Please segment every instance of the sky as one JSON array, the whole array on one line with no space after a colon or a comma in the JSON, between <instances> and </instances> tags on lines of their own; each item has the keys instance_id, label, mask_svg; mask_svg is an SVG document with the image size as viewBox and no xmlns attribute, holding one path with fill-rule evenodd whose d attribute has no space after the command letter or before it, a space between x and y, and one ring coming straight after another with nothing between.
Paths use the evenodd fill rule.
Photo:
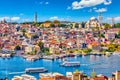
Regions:
<instances>
[{"instance_id":1,"label":"sky","mask_svg":"<svg viewBox=\"0 0 120 80\"><path fill-rule=\"evenodd\" d=\"M107 22L111 22L111 18L114 17L115 22L120 22L120 8L119 10L120 4L120 0L1 0L0 3L0 20L3 20L4 18L8 21L9 21L11 17L11 19L13 22L17 22L32 21L34 20L34 13L37 12L38 20L39 22L49 20L57 20L55 19L62 21L72 21L76 22L87 21L93 16L97 18L99 13L102 13L103 19L103 21Z\"/></svg>"}]
</instances>

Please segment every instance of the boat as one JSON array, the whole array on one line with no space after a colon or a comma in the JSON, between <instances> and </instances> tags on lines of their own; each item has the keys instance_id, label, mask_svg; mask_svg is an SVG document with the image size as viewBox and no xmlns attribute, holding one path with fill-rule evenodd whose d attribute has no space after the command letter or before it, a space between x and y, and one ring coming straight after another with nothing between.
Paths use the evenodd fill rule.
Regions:
<instances>
[{"instance_id":1,"label":"boat","mask_svg":"<svg viewBox=\"0 0 120 80\"><path fill-rule=\"evenodd\" d=\"M80 62L70 62L66 61L61 64L60 65L60 66L69 67L76 67L80 66Z\"/></svg>"},{"instance_id":2,"label":"boat","mask_svg":"<svg viewBox=\"0 0 120 80\"><path fill-rule=\"evenodd\" d=\"M48 72L48 70L43 67L39 68L27 68L25 69L25 73L41 73Z\"/></svg>"},{"instance_id":3,"label":"boat","mask_svg":"<svg viewBox=\"0 0 120 80\"><path fill-rule=\"evenodd\" d=\"M67 58L63 58L62 60L63 62L68 61Z\"/></svg>"}]
</instances>

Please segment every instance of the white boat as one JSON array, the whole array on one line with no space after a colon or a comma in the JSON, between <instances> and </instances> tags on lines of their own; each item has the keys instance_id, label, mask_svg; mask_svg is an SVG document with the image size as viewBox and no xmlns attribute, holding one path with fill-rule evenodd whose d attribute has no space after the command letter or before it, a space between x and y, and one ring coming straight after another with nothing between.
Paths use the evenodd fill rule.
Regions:
<instances>
[{"instance_id":1,"label":"white boat","mask_svg":"<svg viewBox=\"0 0 120 80\"><path fill-rule=\"evenodd\" d=\"M80 66L80 62L68 62L66 61L61 64L60 65L60 66L69 67L75 67Z\"/></svg>"},{"instance_id":2,"label":"white boat","mask_svg":"<svg viewBox=\"0 0 120 80\"><path fill-rule=\"evenodd\" d=\"M49 71L43 67L39 68L26 68L25 71L27 73L41 73Z\"/></svg>"}]
</instances>

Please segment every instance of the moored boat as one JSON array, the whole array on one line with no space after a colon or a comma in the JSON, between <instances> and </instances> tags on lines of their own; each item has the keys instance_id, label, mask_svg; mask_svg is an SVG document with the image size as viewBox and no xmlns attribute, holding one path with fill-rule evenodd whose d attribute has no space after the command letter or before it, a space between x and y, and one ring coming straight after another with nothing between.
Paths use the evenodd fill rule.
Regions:
<instances>
[{"instance_id":1,"label":"moored boat","mask_svg":"<svg viewBox=\"0 0 120 80\"><path fill-rule=\"evenodd\" d=\"M43 73L49 71L43 67L39 68L26 68L25 71L27 73Z\"/></svg>"},{"instance_id":2,"label":"moored boat","mask_svg":"<svg viewBox=\"0 0 120 80\"><path fill-rule=\"evenodd\" d=\"M66 61L61 64L60 65L60 66L69 67L75 67L80 66L80 62L68 62Z\"/></svg>"}]
</instances>

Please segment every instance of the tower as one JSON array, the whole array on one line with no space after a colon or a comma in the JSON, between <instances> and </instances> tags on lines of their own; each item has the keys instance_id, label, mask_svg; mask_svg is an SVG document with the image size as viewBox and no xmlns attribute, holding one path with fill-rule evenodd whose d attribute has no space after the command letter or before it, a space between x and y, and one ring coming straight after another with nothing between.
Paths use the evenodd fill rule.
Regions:
<instances>
[{"instance_id":1,"label":"tower","mask_svg":"<svg viewBox=\"0 0 120 80\"><path fill-rule=\"evenodd\" d=\"M100 26L102 26L102 18L103 20L102 14L103 13L99 12L98 19L100 23Z\"/></svg>"},{"instance_id":2,"label":"tower","mask_svg":"<svg viewBox=\"0 0 120 80\"><path fill-rule=\"evenodd\" d=\"M12 22L11 17L10 19L10 25Z\"/></svg>"},{"instance_id":3,"label":"tower","mask_svg":"<svg viewBox=\"0 0 120 80\"><path fill-rule=\"evenodd\" d=\"M82 72L81 74L77 69L73 74L72 76L72 80L82 80L83 78Z\"/></svg>"},{"instance_id":4,"label":"tower","mask_svg":"<svg viewBox=\"0 0 120 80\"><path fill-rule=\"evenodd\" d=\"M115 80L120 80L120 71L116 71Z\"/></svg>"},{"instance_id":5,"label":"tower","mask_svg":"<svg viewBox=\"0 0 120 80\"><path fill-rule=\"evenodd\" d=\"M34 17L34 21L36 24L37 20L37 12L35 12Z\"/></svg>"},{"instance_id":6,"label":"tower","mask_svg":"<svg viewBox=\"0 0 120 80\"><path fill-rule=\"evenodd\" d=\"M112 27L114 27L114 18L112 18Z\"/></svg>"}]
</instances>

